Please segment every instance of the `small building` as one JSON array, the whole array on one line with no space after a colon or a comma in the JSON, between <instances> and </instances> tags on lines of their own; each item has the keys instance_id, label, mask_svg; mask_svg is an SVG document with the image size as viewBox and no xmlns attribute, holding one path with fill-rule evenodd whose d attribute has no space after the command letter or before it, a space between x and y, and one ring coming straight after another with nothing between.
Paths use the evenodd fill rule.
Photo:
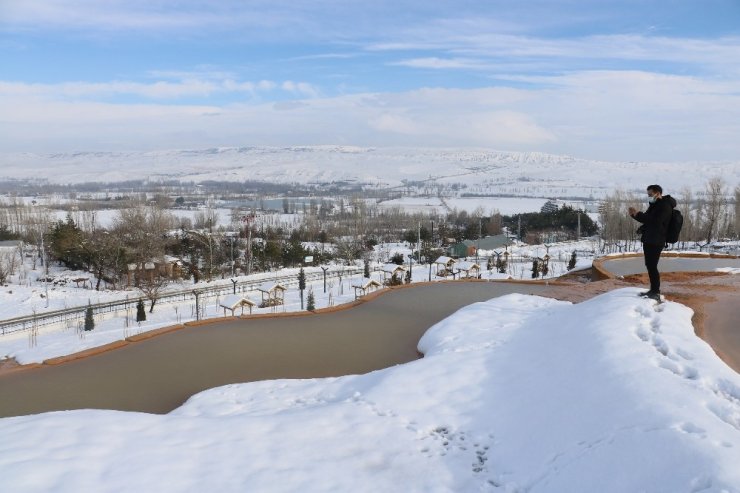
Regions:
<instances>
[{"instance_id":1,"label":"small building","mask_svg":"<svg viewBox=\"0 0 740 493\"><path fill-rule=\"evenodd\" d=\"M374 290L378 289L382 286L380 282L366 277L353 282L352 286L355 292L355 300L362 296ZM358 296L358 292L360 293Z\"/></svg>"},{"instance_id":2,"label":"small building","mask_svg":"<svg viewBox=\"0 0 740 493\"><path fill-rule=\"evenodd\" d=\"M229 295L224 297L221 301L219 305L224 309L224 316L226 315L226 311L229 310L231 311L231 315L234 316L234 312L237 308L241 308L241 315L245 314L244 313L244 308L248 307L250 315L252 312L252 308L257 305L255 302L241 295Z\"/></svg>"},{"instance_id":3,"label":"small building","mask_svg":"<svg viewBox=\"0 0 740 493\"><path fill-rule=\"evenodd\" d=\"M183 263L180 258L168 255L164 255L162 259L157 260L155 263L160 275L172 279L174 279L182 277L183 267Z\"/></svg>"},{"instance_id":4,"label":"small building","mask_svg":"<svg viewBox=\"0 0 740 493\"><path fill-rule=\"evenodd\" d=\"M257 290L261 292L262 296L262 302L261 306L265 307L270 306L282 305L284 302L284 294L287 289L286 287L278 283L264 283L257 287Z\"/></svg>"},{"instance_id":5,"label":"small building","mask_svg":"<svg viewBox=\"0 0 740 493\"><path fill-rule=\"evenodd\" d=\"M462 258L470 256L474 256L476 251L475 246L469 245L464 241L463 242L459 242L449 246L446 251L447 255L451 257L458 258Z\"/></svg>"},{"instance_id":6,"label":"small building","mask_svg":"<svg viewBox=\"0 0 740 493\"><path fill-rule=\"evenodd\" d=\"M447 256L440 256L433 262L436 267L436 275L442 277L446 277L449 275L454 275L453 267L457 260Z\"/></svg>"},{"instance_id":7,"label":"small building","mask_svg":"<svg viewBox=\"0 0 740 493\"><path fill-rule=\"evenodd\" d=\"M551 199L550 199L542 206L540 212L543 213L553 213L558 211L559 210L559 206L555 200Z\"/></svg>"},{"instance_id":8,"label":"small building","mask_svg":"<svg viewBox=\"0 0 740 493\"><path fill-rule=\"evenodd\" d=\"M481 271L481 267L478 263L474 262L466 261L462 261L456 263L454 267L458 274L460 278L473 278L477 279L480 275Z\"/></svg>"},{"instance_id":9,"label":"small building","mask_svg":"<svg viewBox=\"0 0 740 493\"><path fill-rule=\"evenodd\" d=\"M501 235L487 236L483 238L472 240L465 240L448 247L446 251L447 255L451 257L458 258L474 256L481 250L489 251L505 247L512 244L512 240L502 233Z\"/></svg>"}]
</instances>

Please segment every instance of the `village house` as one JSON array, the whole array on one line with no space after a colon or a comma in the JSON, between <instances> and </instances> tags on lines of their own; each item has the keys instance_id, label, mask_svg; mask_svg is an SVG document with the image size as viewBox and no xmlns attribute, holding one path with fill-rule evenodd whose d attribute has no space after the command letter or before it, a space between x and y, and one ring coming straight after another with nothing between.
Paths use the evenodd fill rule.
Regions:
<instances>
[{"instance_id":1,"label":"village house","mask_svg":"<svg viewBox=\"0 0 740 493\"><path fill-rule=\"evenodd\" d=\"M483 237L475 240L465 240L450 246L446 249L446 255L455 258L461 258L474 256L481 250L489 251L502 248L513 243L505 234Z\"/></svg>"}]
</instances>

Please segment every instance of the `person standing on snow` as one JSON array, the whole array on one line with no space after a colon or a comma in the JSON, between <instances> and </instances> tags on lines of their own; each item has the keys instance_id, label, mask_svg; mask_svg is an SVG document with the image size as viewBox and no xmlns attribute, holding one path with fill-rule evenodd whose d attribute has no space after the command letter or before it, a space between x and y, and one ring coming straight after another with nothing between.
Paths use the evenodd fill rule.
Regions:
<instances>
[{"instance_id":1,"label":"person standing on snow","mask_svg":"<svg viewBox=\"0 0 740 493\"><path fill-rule=\"evenodd\" d=\"M648 185L647 190L650 205L645 212L638 211L633 207L629 207L628 214L643 225L637 230L641 234L645 263L650 281L650 290L639 295L660 301L660 275L658 269L658 264L661 253L666 244L666 237L669 223L671 219L672 212L676 205L676 200L669 195L662 196L662 187L658 185Z\"/></svg>"}]
</instances>

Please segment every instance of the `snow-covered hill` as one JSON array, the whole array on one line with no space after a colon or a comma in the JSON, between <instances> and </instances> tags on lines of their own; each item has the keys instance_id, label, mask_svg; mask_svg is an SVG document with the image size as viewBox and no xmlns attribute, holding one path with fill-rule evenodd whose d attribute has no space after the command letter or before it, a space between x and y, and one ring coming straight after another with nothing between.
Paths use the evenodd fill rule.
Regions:
<instances>
[{"instance_id":1,"label":"snow-covered hill","mask_svg":"<svg viewBox=\"0 0 740 493\"><path fill-rule=\"evenodd\" d=\"M661 163L596 161L532 152L525 153L467 149L393 148L368 148L341 146L312 146L308 147L240 147L142 152L89 152L54 154L21 153L0 155L0 178L42 178L54 183L77 183L89 181L121 181L135 179L175 179L198 182L209 180L235 181L256 180L278 183L303 183L351 181L384 186L399 186L404 180L467 184L469 193L510 193L515 195L598 196L604 191L618 187L630 190L643 190L648 183L659 183L669 190L689 186L698 187L712 176L723 175L733 187L740 178L740 161L720 163Z\"/></svg>"},{"instance_id":2,"label":"snow-covered hill","mask_svg":"<svg viewBox=\"0 0 740 493\"><path fill-rule=\"evenodd\" d=\"M689 308L670 302L657 307L630 288L614 291L577 305L549 299L515 294L468 306L428 330L419 343L424 359L366 374L324 379L264 381L216 388L200 393L166 416L90 409L0 419L0 490L28 492L130 491L411 492L658 492L739 491L740 475L740 377L721 362L708 345L695 335Z\"/></svg>"}]
</instances>

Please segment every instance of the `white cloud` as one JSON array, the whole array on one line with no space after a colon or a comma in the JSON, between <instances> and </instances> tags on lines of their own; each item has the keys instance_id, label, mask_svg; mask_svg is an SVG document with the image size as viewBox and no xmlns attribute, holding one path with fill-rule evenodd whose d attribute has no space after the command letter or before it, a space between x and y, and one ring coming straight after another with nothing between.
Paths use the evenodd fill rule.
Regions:
<instances>
[{"instance_id":1,"label":"white cloud","mask_svg":"<svg viewBox=\"0 0 740 493\"><path fill-rule=\"evenodd\" d=\"M281 88L286 91L298 95L313 98L319 97L320 91L316 87L311 84L304 82L296 82L288 80L282 83Z\"/></svg>"},{"instance_id":2,"label":"white cloud","mask_svg":"<svg viewBox=\"0 0 740 493\"><path fill-rule=\"evenodd\" d=\"M650 36L629 34L611 35L598 35L563 38L550 38L485 31L471 32L459 29L450 29L449 33L431 30L423 35L416 33L412 36L367 44L366 49L370 51L428 51L452 55L448 57L424 57L398 61L397 64L413 67L428 68L495 68L498 64L517 63L524 69L528 63L536 70L546 60L558 60L562 62L560 70L565 70L578 60L591 65L594 60L612 63L619 61L642 62L655 61L679 64L689 64L723 72L729 71L738 72L734 67L740 66L740 36L727 36L710 39Z\"/></svg>"},{"instance_id":3,"label":"white cloud","mask_svg":"<svg viewBox=\"0 0 740 493\"><path fill-rule=\"evenodd\" d=\"M740 134L740 97L735 88L740 86L740 80L708 80L696 77L672 76L643 72L592 71L537 79L538 86L528 89L502 88L458 89L428 88L396 93L369 93L335 97L319 97L312 87L289 81L279 84L265 83L265 87L307 94L306 98L279 103L204 105L112 104L72 98L46 99L37 97L34 86L0 84L0 151L155 149L160 148L227 145L354 144L358 145L471 146L512 150L553 152L606 160L693 160L736 159L740 152L740 143L734 136Z\"/></svg>"},{"instance_id":4,"label":"white cloud","mask_svg":"<svg viewBox=\"0 0 740 493\"><path fill-rule=\"evenodd\" d=\"M97 83L85 82L64 82L52 84L31 83L0 81L0 98L9 97L27 97L48 100L103 100L117 96L132 95L147 99L158 100L185 98L203 98L218 94L229 93L248 93L255 97L257 93L271 91L278 87L277 83L267 80L253 81L240 81L230 78L221 80L189 78L177 81L156 81L147 83L128 81L114 81ZM311 85L303 82L288 82L279 87L293 94L314 95L318 93Z\"/></svg>"},{"instance_id":5,"label":"white cloud","mask_svg":"<svg viewBox=\"0 0 740 493\"><path fill-rule=\"evenodd\" d=\"M391 65L404 66L416 68L443 69L478 69L491 68L491 64L483 63L479 60L463 58L450 58L428 57L416 58L398 61L391 63Z\"/></svg>"}]
</instances>

